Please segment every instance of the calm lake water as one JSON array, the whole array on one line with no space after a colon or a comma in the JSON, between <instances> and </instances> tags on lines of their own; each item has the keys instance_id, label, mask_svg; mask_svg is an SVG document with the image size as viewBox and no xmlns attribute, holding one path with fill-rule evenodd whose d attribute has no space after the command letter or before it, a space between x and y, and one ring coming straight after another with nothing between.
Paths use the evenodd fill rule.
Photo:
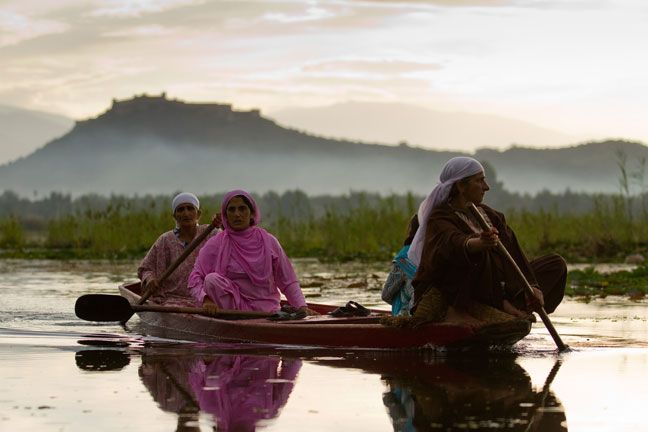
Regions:
<instances>
[{"instance_id":1,"label":"calm lake water","mask_svg":"<svg viewBox=\"0 0 648 432\"><path fill-rule=\"evenodd\" d=\"M421 352L412 353L283 349L273 350L256 347L174 341L147 336L135 316L126 325L87 323L76 318L73 311L76 298L85 293L117 293L117 284L133 279L136 263L0 260L0 378L4 388L0 397L0 431L108 431L128 429L134 431L246 431L250 430L279 431L414 431L437 430L631 431L646 430L643 410L648 406L648 301L632 302L624 298L597 299L587 304L567 299L551 317L555 327L573 351L558 356L552 340L539 321L530 335L509 351L471 353ZM297 260L296 267L309 301L342 305L351 298L367 306L381 307L380 290L389 264L321 264L313 260Z\"/></svg>"}]
</instances>

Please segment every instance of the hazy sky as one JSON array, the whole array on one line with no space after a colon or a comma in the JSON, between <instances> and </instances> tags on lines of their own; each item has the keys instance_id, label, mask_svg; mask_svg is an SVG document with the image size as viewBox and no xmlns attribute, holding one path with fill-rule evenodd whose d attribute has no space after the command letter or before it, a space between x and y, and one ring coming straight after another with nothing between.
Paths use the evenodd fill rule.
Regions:
<instances>
[{"instance_id":1,"label":"hazy sky","mask_svg":"<svg viewBox=\"0 0 648 432\"><path fill-rule=\"evenodd\" d=\"M595 138L620 137L648 141L648 2L641 0L587 0L290 1L98 0L0 0L0 104L50 111L79 119L97 115L109 107L112 98L125 99L141 93L158 94L165 90L170 97L193 101L231 102L238 109L257 107L266 112L288 107L325 105L352 100L408 103L435 109L489 113L528 121L568 133Z\"/></svg>"}]
</instances>

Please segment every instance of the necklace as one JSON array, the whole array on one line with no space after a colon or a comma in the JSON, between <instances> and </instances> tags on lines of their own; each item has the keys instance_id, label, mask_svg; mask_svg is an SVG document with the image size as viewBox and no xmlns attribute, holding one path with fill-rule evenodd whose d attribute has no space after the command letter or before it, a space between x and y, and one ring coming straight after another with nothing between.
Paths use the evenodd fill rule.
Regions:
<instances>
[{"instance_id":1,"label":"necklace","mask_svg":"<svg viewBox=\"0 0 648 432\"><path fill-rule=\"evenodd\" d=\"M448 200L448 204L454 211L458 211L463 213L467 213L466 209L459 207L455 206L453 203L453 199L449 199L451 200Z\"/></svg>"}]
</instances>

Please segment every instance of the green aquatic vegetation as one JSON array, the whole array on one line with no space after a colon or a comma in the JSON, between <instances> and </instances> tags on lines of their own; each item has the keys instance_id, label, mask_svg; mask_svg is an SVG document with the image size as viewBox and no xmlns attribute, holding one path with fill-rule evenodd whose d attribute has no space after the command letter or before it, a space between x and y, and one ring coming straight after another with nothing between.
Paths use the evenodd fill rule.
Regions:
<instances>
[{"instance_id":1,"label":"green aquatic vegetation","mask_svg":"<svg viewBox=\"0 0 648 432\"><path fill-rule=\"evenodd\" d=\"M133 211L118 206L104 211L87 211L82 214L65 217L51 221L48 226L47 236L45 242L45 247L50 249L74 251L73 255L83 255L85 250L96 257L112 258L137 256L144 253L161 233L169 230L173 225L172 221L169 216L161 212Z\"/></svg>"},{"instance_id":2,"label":"green aquatic vegetation","mask_svg":"<svg viewBox=\"0 0 648 432\"><path fill-rule=\"evenodd\" d=\"M315 257L326 260L390 260L402 245L410 218L416 211L420 197L409 195L380 196L355 191L346 196L313 198L298 192L280 194L269 193L260 197L264 227L278 237L290 257ZM141 257L160 234L173 228L173 221L168 207L169 197L126 198L118 196L107 198L99 205L79 200L71 213L63 213L37 225L27 219L0 218L0 246L3 256L93 257L98 258ZM622 262L627 255L640 253L648 256L648 213L637 213L630 219L624 199L595 200L592 212L576 214L562 213L555 208L534 210L506 210L508 224L514 229L523 249L530 258L553 252L559 253L570 263ZM219 210L219 196L202 197L203 209L202 223L208 223L213 214ZM615 287L603 289L580 281L572 290L593 295L603 295Z\"/></svg>"},{"instance_id":3,"label":"green aquatic vegetation","mask_svg":"<svg viewBox=\"0 0 648 432\"><path fill-rule=\"evenodd\" d=\"M321 216L306 214L301 217L289 217L289 210L284 214L278 204L274 206L274 213L264 227L278 238L290 257L315 257L331 260L390 260L401 247L406 234L408 223L416 208L416 201L412 195L404 201L397 196L369 200L365 194L354 194L353 207L345 211L332 206ZM149 208L143 208L140 202L136 208L131 202L117 200L104 209L98 210L90 208L49 221L43 241L29 244L26 251L20 252L15 248L10 248L2 256L21 256L28 257L59 254L62 258L79 257L113 258L130 257L141 257L160 234L172 228L174 223L166 206L160 206L152 201ZM217 210L215 204L203 209L202 223L206 223Z\"/></svg>"},{"instance_id":4,"label":"green aquatic vegetation","mask_svg":"<svg viewBox=\"0 0 648 432\"><path fill-rule=\"evenodd\" d=\"M629 297L634 300L638 300L644 297L648 292L648 265L642 265L631 271L621 271L610 273L602 273L595 271L593 267L588 268L584 270L573 270L569 272L568 277L566 295L589 297L604 297L610 295L624 295Z\"/></svg>"},{"instance_id":5,"label":"green aquatic vegetation","mask_svg":"<svg viewBox=\"0 0 648 432\"><path fill-rule=\"evenodd\" d=\"M524 210L513 210L507 216L509 225L513 227L520 242L529 256L537 256L552 252L558 252L571 262L594 262L598 261L619 262L631 253L645 253L648 249L648 216L636 217L630 220L625 217L626 213L621 201L612 200L612 204L597 204L593 212L585 214L560 214L556 211L541 210L537 212L531 212Z\"/></svg>"},{"instance_id":6,"label":"green aquatic vegetation","mask_svg":"<svg viewBox=\"0 0 648 432\"><path fill-rule=\"evenodd\" d=\"M0 248L15 249L21 250L25 244L25 232L19 220L14 217L11 217L0 220Z\"/></svg>"},{"instance_id":7,"label":"green aquatic vegetation","mask_svg":"<svg viewBox=\"0 0 648 432\"><path fill-rule=\"evenodd\" d=\"M411 216L414 212L414 202L409 203L405 208L400 207L393 198L386 198L376 206L372 206L361 199L356 208L351 212L342 213L331 207L321 219L312 217L305 221L293 220L282 217L267 227L269 231L276 235L289 256L312 256L340 260L377 260L390 259L401 248Z\"/></svg>"}]
</instances>

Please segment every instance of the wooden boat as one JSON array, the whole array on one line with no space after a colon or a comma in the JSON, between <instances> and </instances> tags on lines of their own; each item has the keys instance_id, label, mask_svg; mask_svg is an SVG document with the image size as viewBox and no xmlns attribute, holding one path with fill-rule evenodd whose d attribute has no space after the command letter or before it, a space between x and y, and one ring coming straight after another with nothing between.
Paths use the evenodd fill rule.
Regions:
<instances>
[{"instance_id":1,"label":"wooden boat","mask_svg":"<svg viewBox=\"0 0 648 432\"><path fill-rule=\"evenodd\" d=\"M504 323L488 325L476 331L466 326L444 323L426 323L413 328L405 328L380 324L382 317L389 316L389 312L372 310L370 315L365 317L333 317L327 314L334 310L336 306L309 303L309 307L323 315L310 316L300 320L272 321L265 318L256 318L232 320L185 313L164 313L152 311L137 312L142 323L154 330L151 334L178 339L201 340L216 340L224 342L240 342L269 345L336 348L345 349L398 349L474 347L486 347L494 345L512 345L527 335L531 328L531 323L525 320L516 320ZM139 282L119 286L120 294L132 304L137 303L141 295Z\"/></svg>"}]
</instances>

